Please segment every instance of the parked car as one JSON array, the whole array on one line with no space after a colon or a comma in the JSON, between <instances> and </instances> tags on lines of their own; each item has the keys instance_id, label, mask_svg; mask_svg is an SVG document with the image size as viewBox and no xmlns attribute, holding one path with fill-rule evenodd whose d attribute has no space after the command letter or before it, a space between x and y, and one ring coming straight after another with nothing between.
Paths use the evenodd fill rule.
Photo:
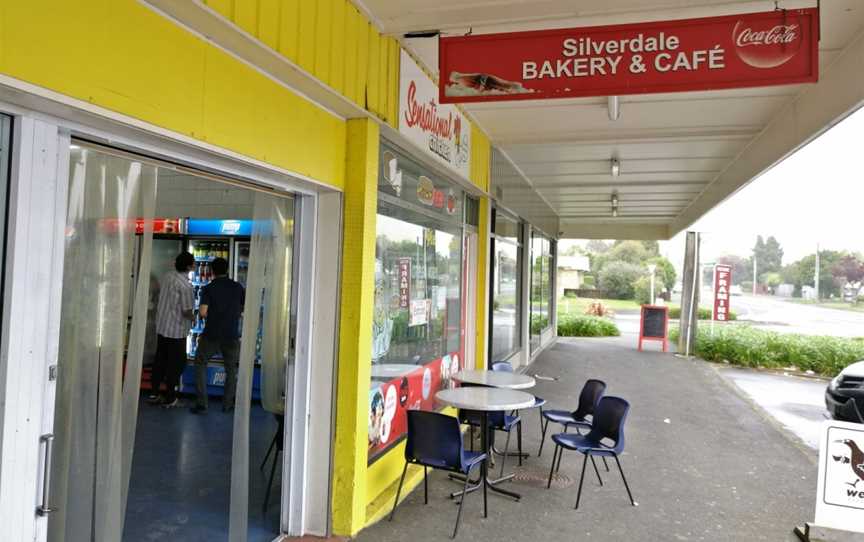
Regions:
<instances>
[{"instance_id":1,"label":"parked car","mask_svg":"<svg viewBox=\"0 0 864 542\"><path fill-rule=\"evenodd\" d=\"M733 296L739 296L743 295L743 291L741 286L739 285L732 285L730 289L730 294Z\"/></svg>"},{"instance_id":2,"label":"parked car","mask_svg":"<svg viewBox=\"0 0 864 542\"><path fill-rule=\"evenodd\" d=\"M839 375L830 382L827 388L825 397L827 409L833 418L838 420L864 423L864 361L859 361L842 370Z\"/></svg>"}]
</instances>

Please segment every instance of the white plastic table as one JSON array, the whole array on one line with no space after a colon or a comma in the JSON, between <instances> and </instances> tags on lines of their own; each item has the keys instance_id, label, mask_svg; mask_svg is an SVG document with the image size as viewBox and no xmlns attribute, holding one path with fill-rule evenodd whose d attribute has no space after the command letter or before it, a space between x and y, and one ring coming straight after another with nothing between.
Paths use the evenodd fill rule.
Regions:
<instances>
[{"instance_id":1,"label":"white plastic table","mask_svg":"<svg viewBox=\"0 0 864 542\"><path fill-rule=\"evenodd\" d=\"M437 392L436 398L440 403L462 409L477 411L481 416L481 427L488 428L488 413L516 410L533 406L534 402L534 396L528 393L511 389L487 387L461 387ZM487 517L486 493L487 489L506 495L517 500L522 499L519 494L496 487L488 477L488 460L491 454L488 433L485 429L481 434L481 446L487 458L481 465L481 479L476 485L469 488L467 492L472 492L482 487L484 492L484 517Z\"/></svg>"},{"instance_id":2,"label":"white plastic table","mask_svg":"<svg viewBox=\"0 0 864 542\"><path fill-rule=\"evenodd\" d=\"M530 376L522 374L498 371L480 370L462 370L451 376L452 379L463 384L520 390L534 387L536 383L535 379Z\"/></svg>"}]
</instances>

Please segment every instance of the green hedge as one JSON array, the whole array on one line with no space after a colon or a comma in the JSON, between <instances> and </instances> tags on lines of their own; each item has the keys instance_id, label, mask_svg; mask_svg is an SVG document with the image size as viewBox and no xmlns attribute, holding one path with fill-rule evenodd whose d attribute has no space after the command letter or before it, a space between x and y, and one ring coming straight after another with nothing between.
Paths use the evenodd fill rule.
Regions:
<instances>
[{"instance_id":1,"label":"green hedge","mask_svg":"<svg viewBox=\"0 0 864 542\"><path fill-rule=\"evenodd\" d=\"M569 314L565 315L559 315L558 322L558 335L568 337L596 337L619 336L620 332L614 322L606 318L584 315L576 315Z\"/></svg>"},{"instance_id":2,"label":"green hedge","mask_svg":"<svg viewBox=\"0 0 864 542\"><path fill-rule=\"evenodd\" d=\"M735 365L779 369L793 366L802 371L810 370L821 375L834 376L846 366L864 358L864 344L863 340L823 336L809 336L793 334L783 334L761 330L742 325L724 325L716 328L713 334L703 326L698 331L696 343L696 355L708 361L727 362ZM678 329L673 329L673 340L677 340Z\"/></svg>"},{"instance_id":3,"label":"green hedge","mask_svg":"<svg viewBox=\"0 0 864 542\"><path fill-rule=\"evenodd\" d=\"M704 307L699 307L697 312L699 320L712 320L712 310ZM669 313L669 319L680 319L681 311L680 306L670 306ZM733 311L729 311L728 316L728 320L731 321L737 320L737 314Z\"/></svg>"}]
</instances>

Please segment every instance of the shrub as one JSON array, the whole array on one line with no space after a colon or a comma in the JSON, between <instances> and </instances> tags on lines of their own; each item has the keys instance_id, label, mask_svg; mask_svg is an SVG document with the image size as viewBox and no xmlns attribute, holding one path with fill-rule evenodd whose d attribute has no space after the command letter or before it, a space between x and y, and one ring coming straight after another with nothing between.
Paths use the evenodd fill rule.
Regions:
<instances>
[{"instance_id":1,"label":"shrub","mask_svg":"<svg viewBox=\"0 0 864 542\"><path fill-rule=\"evenodd\" d=\"M636 265L621 261L613 261L606 264L600 272L598 279L598 285L602 290L606 291L608 296L615 299L633 299L635 293L634 288L634 284L644 273L642 268Z\"/></svg>"},{"instance_id":2,"label":"shrub","mask_svg":"<svg viewBox=\"0 0 864 542\"><path fill-rule=\"evenodd\" d=\"M638 304L642 305L651 303L650 296L650 277L644 276L637 279L634 283L634 299Z\"/></svg>"},{"instance_id":3,"label":"shrub","mask_svg":"<svg viewBox=\"0 0 864 542\"><path fill-rule=\"evenodd\" d=\"M697 316L698 320L712 320L712 310L704 307L699 307L697 311ZM681 311L680 306L671 306L669 310L669 319L680 319ZM737 320L737 314L733 311L729 311L727 315L728 320L731 321Z\"/></svg>"},{"instance_id":4,"label":"shrub","mask_svg":"<svg viewBox=\"0 0 864 542\"><path fill-rule=\"evenodd\" d=\"M595 277L592 275L585 275L582 280L582 287L585 288L594 288L595 286Z\"/></svg>"},{"instance_id":5,"label":"shrub","mask_svg":"<svg viewBox=\"0 0 864 542\"><path fill-rule=\"evenodd\" d=\"M864 342L854 339L823 336L811 336L792 334L784 334L752 328L748 325L721 326L712 333L703 327L698 330L695 349L698 356L708 361L726 361L732 364L748 367L781 368L792 366L803 371L809 370L825 376L834 376L845 367L854 362L864 358ZM677 328L673 334L677 338Z\"/></svg>"},{"instance_id":6,"label":"shrub","mask_svg":"<svg viewBox=\"0 0 864 542\"><path fill-rule=\"evenodd\" d=\"M592 316L563 315L558 318L558 335L566 337L596 337L619 336L620 332L616 325L611 320L604 318Z\"/></svg>"},{"instance_id":7,"label":"shrub","mask_svg":"<svg viewBox=\"0 0 864 542\"><path fill-rule=\"evenodd\" d=\"M530 322L530 330L531 334L535 335L539 334L549 325L549 321L547 317L535 315L531 315Z\"/></svg>"}]
</instances>

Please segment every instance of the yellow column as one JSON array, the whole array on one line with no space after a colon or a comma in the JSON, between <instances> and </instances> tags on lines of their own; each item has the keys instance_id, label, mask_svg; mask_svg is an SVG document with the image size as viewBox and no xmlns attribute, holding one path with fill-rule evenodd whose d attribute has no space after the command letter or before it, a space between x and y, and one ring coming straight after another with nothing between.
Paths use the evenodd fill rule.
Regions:
<instances>
[{"instance_id":1,"label":"yellow column","mask_svg":"<svg viewBox=\"0 0 864 542\"><path fill-rule=\"evenodd\" d=\"M490 217L490 200L483 196L479 201L478 241L477 245L478 255L477 259L476 296L476 341L476 368L481 369L487 368L488 341L489 293L488 279L489 275L489 247Z\"/></svg>"},{"instance_id":2,"label":"yellow column","mask_svg":"<svg viewBox=\"0 0 864 542\"><path fill-rule=\"evenodd\" d=\"M344 226L341 280L341 303L337 392L337 409L332 500L333 532L338 535L352 536L366 524L366 505L367 432L374 292L378 160L379 152L379 126L366 119L348 120L347 132L346 174L344 196Z\"/></svg>"}]
</instances>

